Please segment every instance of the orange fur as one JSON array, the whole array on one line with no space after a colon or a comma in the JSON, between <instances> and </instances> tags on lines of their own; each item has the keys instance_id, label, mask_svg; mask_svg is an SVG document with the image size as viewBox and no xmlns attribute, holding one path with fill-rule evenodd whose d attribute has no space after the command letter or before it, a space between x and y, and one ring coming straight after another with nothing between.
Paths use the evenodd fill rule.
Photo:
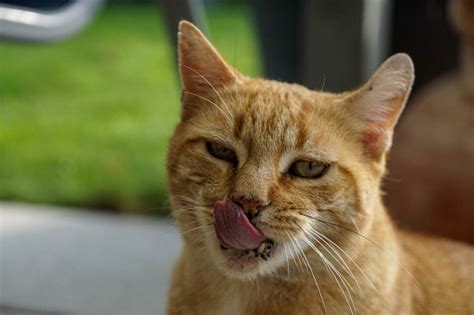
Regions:
<instances>
[{"instance_id":1,"label":"orange fur","mask_svg":"<svg viewBox=\"0 0 474 315\"><path fill-rule=\"evenodd\" d=\"M429 239L396 230L381 201L380 184L384 173L386 154L390 148L393 129L404 106L413 82L413 67L408 55L398 54L384 63L365 86L354 92L335 94L312 91L298 85L245 77L230 67L197 29L187 21L180 24L179 45L183 92L183 116L170 143L168 161L169 185L173 212L184 239L184 247L175 267L169 295L168 314L325 314L473 314L472 293L474 252L471 248L441 240ZM276 244L268 261L257 258L245 260L238 250L221 250L213 226L213 208L216 201L235 194L248 197L249 202L269 204L254 221L255 226ZM288 168L296 160L316 161L330 166L322 178L310 179L288 175ZM233 150L238 158L238 164L234 166L209 154L206 149L205 141L212 141Z\"/></svg>"}]
</instances>

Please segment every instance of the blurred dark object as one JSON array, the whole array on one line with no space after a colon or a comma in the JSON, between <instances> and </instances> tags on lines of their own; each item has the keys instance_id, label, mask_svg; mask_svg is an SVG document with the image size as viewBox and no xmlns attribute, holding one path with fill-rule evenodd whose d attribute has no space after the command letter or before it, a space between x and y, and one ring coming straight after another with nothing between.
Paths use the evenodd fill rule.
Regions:
<instances>
[{"instance_id":1,"label":"blurred dark object","mask_svg":"<svg viewBox=\"0 0 474 315\"><path fill-rule=\"evenodd\" d=\"M259 38L263 56L262 61L265 74L267 78L289 82L299 82L301 76L300 59L299 53L302 34L301 29L300 14L303 3L299 0L292 1L278 0L272 1L270 6L267 1L261 0L257 0L253 2L256 12L256 21Z\"/></svg>"},{"instance_id":2,"label":"blurred dark object","mask_svg":"<svg viewBox=\"0 0 474 315\"><path fill-rule=\"evenodd\" d=\"M21 7L25 9L46 10L56 10L72 4L76 0L45 0L41 1L29 0L1 0L0 4L6 4L12 6Z\"/></svg>"},{"instance_id":3,"label":"blurred dark object","mask_svg":"<svg viewBox=\"0 0 474 315\"><path fill-rule=\"evenodd\" d=\"M96 15L104 0L87 0L65 1L56 0L34 1L20 0L16 1L10 0L5 1L0 1L0 38L4 39L33 42L52 42L67 38L77 33L85 27L93 18Z\"/></svg>"},{"instance_id":4,"label":"blurred dark object","mask_svg":"<svg viewBox=\"0 0 474 315\"><path fill-rule=\"evenodd\" d=\"M256 13L256 18L262 50L265 75L268 78L294 83L301 83L309 87L319 89L323 88L333 91L340 91L355 86L360 82L361 72L362 36L362 0L348 1L341 0L295 1L278 0L270 2L262 0L253 1Z\"/></svg>"},{"instance_id":5,"label":"blurred dark object","mask_svg":"<svg viewBox=\"0 0 474 315\"><path fill-rule=\"evenodd\" d=\"M416 72L416 77L414 91L423 86L438 76L454 69L458 66L459 46L459 41L448 20L448 0L398 0L393 2L392 20L391 53L404 52L408 53L414 61Z\"/></svg>"},{"instance_id":6,"label":"blurred dark object","mask_svg":"<svg viewBox=\"0 0 474 315\"><path fill-rule=\"evenodd\" d=\"M311 88L322 89L336 92L355 88L367 79L370 75L388 56L398 52L407 52L414 59L417 74L416 87L420 86L457 65L457 39L448 25L446 14L446 0L402 0L398 1L382 0L361 0L347 1L341 0L289 1L281 0L271 1L257 0L252 2L255 8L262 49L265 77L291 82L301 83Z\"/></svg>"},{"instance_id":7,"label":"blurred dark object","mask_svg":"<svg viewBox=\"0 0 474 315\"><path fill-rule=\"evenodd\" d=\"M163 11L170 40L171 40L175 56L177 56L177 41L178 25L181 20L185 20L189 21L198 27L203 33L207 33L207 26L205 22L205 15L203 2L200 0L162 0L156 2L162 5Z\"/></svg>"},{"instance_id":8,"label":"blurred dark object","mask_svg":"<svg viewBox=\"0 0 474 315\"><path fill-rule=\"evenodd\" d=\"M473 114L474 104L474 0L453 0L451 4L451 19L462 42L461 66L458 70L438 78L421 89L412 102L412 109L400 125L396 133L394 146L389 165L388 180L386 184L387 202L393 216L402 226L412 229L469 242L474 244L474 234L472 230L474 223L473 197L474 193L474 118ZM439 52L432 54L436 59Z\"/></svg>"}]
</instances>

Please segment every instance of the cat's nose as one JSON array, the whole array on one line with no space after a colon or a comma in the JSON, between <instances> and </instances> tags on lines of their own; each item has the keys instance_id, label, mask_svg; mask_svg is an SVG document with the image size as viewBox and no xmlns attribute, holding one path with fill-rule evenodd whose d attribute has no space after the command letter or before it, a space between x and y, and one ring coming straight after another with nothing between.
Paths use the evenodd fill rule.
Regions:
<instances>
[{"instance_id":1,"label":"cat's nose","mask_svg":"<svg viewBox=\"0 0 474 315\"><path fill-rule=\"evenodd\" d=\"M245 213L253 217L258 215L261 211L270 206L271 202L263 199L251 194L246 194L232 193L229 197L232 201L240 205L243 209Z\"/></svg>"}]
</instances>

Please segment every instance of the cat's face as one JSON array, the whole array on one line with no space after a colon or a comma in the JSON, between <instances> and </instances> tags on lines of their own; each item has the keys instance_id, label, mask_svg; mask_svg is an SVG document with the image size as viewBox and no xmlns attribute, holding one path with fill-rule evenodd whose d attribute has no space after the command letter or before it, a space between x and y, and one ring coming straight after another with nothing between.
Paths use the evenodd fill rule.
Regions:
<instances>
[{"instance_id":1,"label":"cat's face","mask_svg":"<svg viewBox=\"0 0 474 315\"><path fill-rule=\"evenodd\" d=\"M385 154L390 145L392 129L404 104L412 82L412 66L407 56L400 55L387 62L361 90L352 93L334 94L311 91L301 86L244 77L227 65L200 32L189 23L183 22L180 26L180 59L183 84L183 118L171 141L168 161L169 183L174 213L187 245L198 248L204 259L210 259L223 273L236 278L247 279L286 268L289 259L303 259L297 254L307 249L323 251L325 246L342 246L353 237L346 229L362 231L370 225L372 213L372 203L377 201L379 182L383 173Z\"/></svg>"}]
</instances>

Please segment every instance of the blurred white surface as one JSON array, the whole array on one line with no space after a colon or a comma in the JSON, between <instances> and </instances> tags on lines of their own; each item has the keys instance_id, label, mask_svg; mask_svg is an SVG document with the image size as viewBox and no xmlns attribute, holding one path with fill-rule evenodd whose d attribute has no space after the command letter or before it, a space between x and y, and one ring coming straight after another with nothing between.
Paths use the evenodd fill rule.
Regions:
<instances>
[{"instance_id":1,"label":"blurred white surface","mask_svg":"<svg viewBox=\"0 0 474 315\"><path fill-rule=\"evenodd\" d=\"M77 210L11 203L0 203L0 313L7 314L165 314L166 296L172 265L181 248L181 240L175 226L168 220L163 220L95 214Z\"/></svg>"},{"instance_id":2,"label":"blurred white surface","mask_svg":"<svg viewBox=\"0 0 474 315\"><path fill-rule=\"evenodd\" d=\"M104 0L78 0L70 1L63 6L52 10L36 10L19 6L8 5L0 2L0 38L6 38L16 40L39 42L51 42L67 38L83 29L96 15Z\"/></svg>"}]
</instances>

